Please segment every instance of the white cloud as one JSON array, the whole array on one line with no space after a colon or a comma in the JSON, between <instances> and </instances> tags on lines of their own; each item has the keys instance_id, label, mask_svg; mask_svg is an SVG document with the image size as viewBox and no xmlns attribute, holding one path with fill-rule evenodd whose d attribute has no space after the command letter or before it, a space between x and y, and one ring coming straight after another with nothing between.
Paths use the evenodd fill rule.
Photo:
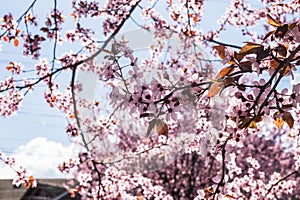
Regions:
<instances>
[{"instance_id":1,"label":"white cloud","mask_svg":"<svg viewBox=\"0 0 300 200\"><path fill-rule=\"evenodd\" d=\"M37 137L29 142L25 145L20 146L11 156L12 156L16 159L17 165L21 165L27 169L28 173L32 174L35 178L66 178L66 175L62 174L57 168L58 165L72 157L73 159L79 151L75 147L75 145L65 146L58 142L50 141L45 138L41 137ZM13 170L1 163L0 166L0 179L8 178L12 178L15 176Z\"/></svg>"}]
</instances>

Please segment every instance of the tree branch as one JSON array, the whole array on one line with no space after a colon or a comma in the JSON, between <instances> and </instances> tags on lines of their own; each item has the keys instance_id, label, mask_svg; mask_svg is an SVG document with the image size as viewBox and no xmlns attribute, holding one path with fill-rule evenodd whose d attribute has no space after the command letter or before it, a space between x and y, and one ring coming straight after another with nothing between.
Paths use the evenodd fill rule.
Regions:
<instances>
[{"instance_id":1,"label":"tree branch","mask_svg":"<svg viewBox=\"0 0 300 200\"><path fill-rule=\"evenodd\" d=\"M213 39L211 39L206 41L214 43L221 45L234 48L237 49L241 49L242 47L236 45L230 44L225 43L217 41Z\"/></svg>"},{"instance_id":2,"label":"tree branch","mask_svg":"<svg viewBox=\"0 0 300 200\"><path fill-rule=\"evenodd\" d=\"M265 196L265 197L270 193L273 188L274 187L283 181L287 179L293 175L297 175L300 173L296 170L290 173L284 177L278 180L276 183L272 184L272 185L268 190Z\"/></svg>"},{"instance_id":3,"label":"tree branch","mask_svg":"<svg viewBox=\"0 0 300 200\"><path fill-rule=\"evenodd\" d=\"M230 138L227 138L225 142L222 146L222 174L221 179L217 185L217 187L214 192L213 196L213 200L217 197L216 196L219 192L220 187L224 185L224 182L226 170L226 165L225 160L226 152L225 148L227 143Z\"/></svg>"}]
</instances>

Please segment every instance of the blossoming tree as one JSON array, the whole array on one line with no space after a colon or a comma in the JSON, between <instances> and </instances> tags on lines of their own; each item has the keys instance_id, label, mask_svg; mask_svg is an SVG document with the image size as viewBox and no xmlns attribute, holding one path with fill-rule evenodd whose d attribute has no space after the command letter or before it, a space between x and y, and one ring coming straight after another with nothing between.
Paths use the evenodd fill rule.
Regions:
<instances>
[{"instance_id":1,"label":"blossoming tree","mask_svg":"<svg viewBox=\"0 0 300 200\"><path fill-rule=\"evenodd\" d=\"M203 27L202 23L205 18L206 1L200 0L173 1L145 0L70 1L70 10L64 11L55 0L45 20L36 15L38 0L34 0L20 17L8 12L1 17L1 43L8 43L17 47L22 46L20 54L35 61L34 68L12 60L0 70L8 75L0 83L0 114L5 117L16 114L28 92L33 92L37 85L46 83L47 87L43 94L46 103L53 109L59 109L67 119L66 131L82 149L77 158L72 158L58 166L61 172L74 176L67 188L71 196L80 193L84 199L278 199L298 199L300 188L300 110L300 83L295 76L300 63L300 4L298 0L286 1L261 0L254 3L238 0L232 0L218 21L218 28ZM27 174L24 168L18 168L13 158L0 154L0 159L15 170L17 177L13 184L23 184L28 187L36 185L34 177ZM222 35L232 28L248 41L239 46L224 40ZM132 32L133 38L129 39L129 35L123 34L130 24L142 32ZM45 48L51 48L52 56L46 58L41 52ZM102 97L95 97L97 83ZM101 30L91 24L90 20L102 26ZM149 45L142 53L136 49ZM68 82L59 82L58 75ZM64 51L71 48L75 51Z\"/></svg>"}]
</instances>

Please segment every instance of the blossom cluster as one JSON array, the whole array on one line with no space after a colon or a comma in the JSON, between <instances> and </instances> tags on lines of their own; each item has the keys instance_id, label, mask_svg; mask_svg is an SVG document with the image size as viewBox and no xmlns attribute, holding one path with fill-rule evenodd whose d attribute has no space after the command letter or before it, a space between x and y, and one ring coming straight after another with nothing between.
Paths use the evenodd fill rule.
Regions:
<instances>
[{"instance_id":1,"label":"blossom cluster","mask_svg":"<svg viewBox=\"0 0 300 200\"><path fill-rule=\"evenodd\" d=\"M17 166L16 163L15 159L13 157L7 156L4 153L0 152L0 160L8 166L13 170L15 171L15 176L12 182L12 184L19 188L20 185L24 185L27 188L31 187L35 187L37 186L37 182L33 176L29 176L26 169L21 166Z\"/></svg>"},{"instance_id":2,"label":"blossom cluster","mask_svg":"<svg viewBox=\"0 0 300 200\"><path fill-rule=\"evenodd\" d=\"M201 0L158 1L148 0L109 0L104 2L81 0L71 0L71 13L64 13L56 2L43 23L33 14L34 2L18 21L12 14L5 14L0 21L0 38L7 42L13 41L16 48L22 42L23 55L30 55L35 62L34 68L12 61L6 66L9 76L0 81L0 115L6 117L16 114L27 93L41 83L47 86L42 96L49 107L60 110L66 119L66 133L82 148L76 159L69 159L58 166L60 172L73 175L73 181L66 186L71 196L79 192L83 199L251 199L299 199L300 135L299 105L300 101L300 83L294 78L300 65L300 40L299 3L295 0L290 2L262 0L259 9L249 1L231 0L225 13L218 19L218 29L204 31L202 27L206 2ZM142 38L129 39L119 33L126 30L129 21L151 34L150 41L138 41L147 43L147 53L140 53L141 48L131 44ZM232 27L237 28L248 41L241 46L219 41L223 32ZM24 167L16 171L15 185L36 185L35 178L27 175ZM84 23L95 19L102 28L100 32ZM89 85L94 76L100 87L100 100L96 95L95 85ZM9 166L15 166L15 161L0 154L0 159ZM52 58L45 59L42 50L48 48L51 43ZM248 28L257 26L266 21L262 34ZM295 79L289 87L283 81ZM89 78L81 78L83 73L92 74ZM60 52L66 46L73 51ZM206 54L204 48L209 49L212 55ZM66 28L70 22L74 28Z\"/></svg>"}]
</instances>

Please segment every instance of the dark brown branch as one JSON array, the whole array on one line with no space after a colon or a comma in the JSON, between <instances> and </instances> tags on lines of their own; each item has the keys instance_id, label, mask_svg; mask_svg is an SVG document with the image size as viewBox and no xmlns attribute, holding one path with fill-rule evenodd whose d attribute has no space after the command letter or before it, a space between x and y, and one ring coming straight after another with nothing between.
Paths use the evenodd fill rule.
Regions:
<instances>
[{"instance_id":1,"label":"dark brown branch","mask_svg":"<svg viewBox=\"0 0 300 200\"><path fill-rule=\"evenodd\" d=\"M237 49L241 49L242 47L236 45L230 44L225 43L217 41L213 39L211 39L206 41L214 43L228 47L236 48Z\"/></svg>"},{"instance_id":2,"label":"dark brown branch","mask_svg":"<svg viewBox=\"0 0 300 200\"><path fill-rule=\"evenodd\" d=\"M259 108L258 112L256 113L254 113L252 120L248 120L250 121L245 124L245 127L248 127L251 122L255 119L255 117L260 115L263 109L267 104L268 101L270 97L275 91L282 78L285 76L283 75L290 63L293 59L296 54L300 51L300 44L289 56L288 58L281 62L275 71L272 75L270 79L266 83L260 91L260 92L257 97L255 102L249 111L254 110L260 99L260 98L265 91L266 88L271 85L273 81L280 71L282 71L283 72L279 74L279 76L274 85L265 98L265 99Z\"/></svg>"},{"instance_id":3,"label":"dark brown branch","mask_svg":"<svg viewBox=\"0 0 300 200\"><path fill-rule=\"evenodd\" d=\"M217 197L216 196L219 192L220 186L221 188L224 184L225 175L226 171L226 165L225 160L226 152L225 148L227 143L230 138L227 138L225 142L222 146L222 174L221 179L217 185L217 187L214 192L213 196L213 200Z\"/></svg>"},{"instance_id":4,"label":"dark brown branch","mask_svg":"<svg viewBox=\"0 0 300 200\"><path fill-rule=\"evenodd\" d=\"M26 88L30 88L44 80L66 69L77 67L79 65L83 63L83 61L80 61L74 64L65 66L55 70L55 71L52 72L40 78L34 82L23 86L16 86L15 88L9 87L11 88L7 88L0 90L0 92L2 92L7 91L13 89L19 89L21 90Z\"/></svg>"},{"instance_id":5,"label":"dark brown branch","mask_svg":"<svg viewBox=\"0 0 300 200\"><path fill-rule=\"evenodd\" d=\"M131 15L141 0L134 5L133 5L129 11L128 15L124 18L118 26L110 36L103 44L101 48L95 53L91 56L79 62L72 67L72 73L71 88L73 104L73 110L75 118L84 146L89 153L90 149L82 131L81 128L80 120L77 111L77 106L75 94L75 79L77 66L78 66L82 63L84 63L92 60L102 52L113 38L117 35L127 20ZM98 198L100 198L100 191L101 186L104 191L105 191L105 189L102 185L101 180L102 175L98 169L97 166L98 163L94 160L92 161L94 169L96 172L98 176L99 181Z\"/></svg>"},{"instance_id":6,"label":"dark brown branch","mask_svg":"<svg viewBox=\"0 0 300 200\"><path fill-rule=\"evenodd\" d=\"M299 172L295 170L296 171L294 171L290 173L284 177L278 180L276 183L272 184L272 185L268 190L265 196L265 197L270 193L273 188L274 187L283 181L294 175L300 174L299 173Z\"/></svg>"},{"instance_id":7,"label":"dark brown branch","mask_svg":"<svg viewBox=\"0 0 300 200\"><path fill-rule=\"evenodd\" d=\"M56 51L58 36L58 24L56 16L57 18L57 0L54 0L54 19L55 29L54 27L55 35L53 49L53 60L52 67L51 71L53 71L55 63L56 57Z\"/></svg>"},{"instance_id":8,"label":"dark brown branch","mask_svg":"<svg viewBox=\"0 0 300 200\"><path fill-rule=\"evenodd\" d=\"M144 153L146 153L152 150L159 149L163 146L167 145L165 144L158 144L160 145L153 146L142 151L138 152L133 156L124 156L121 158L114 160L106 162L93 161L97 164L106 165L110 165L118 163L124 161L122 160L127 160L136 158L136 156L138 156Z\"/></svg>"},{"instance_id":9,"label":"dark brown branch","mask_svg":"<svg viewBox=\"0 0 300 200\"><path fill-rule=\"evenodd\" d=\"M18 27L23 17L28 13L31 8L32 10L32 8L36 2L38 0L34 0L26 10L16 21L17 23L18 21ZM10 28L6 30L0 35L0 38L4 36L8 31Z\"/></svg>"}]
</instances>

